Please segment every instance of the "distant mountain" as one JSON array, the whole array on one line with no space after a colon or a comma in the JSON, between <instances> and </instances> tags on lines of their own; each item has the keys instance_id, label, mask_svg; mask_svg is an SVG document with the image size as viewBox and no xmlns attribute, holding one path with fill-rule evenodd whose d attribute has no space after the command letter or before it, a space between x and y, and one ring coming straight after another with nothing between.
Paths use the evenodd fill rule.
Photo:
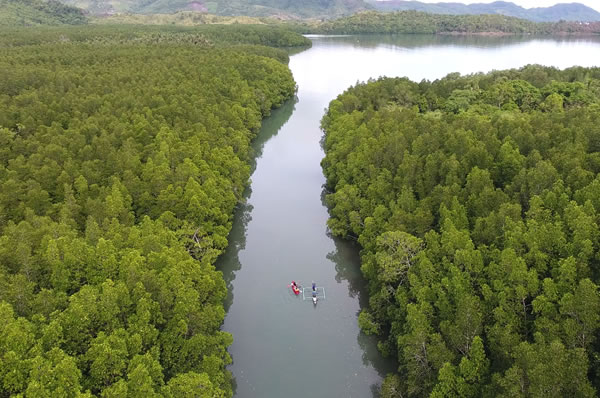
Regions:
<instances>
[{"instance_id":1,"label":"distant mountain","mask_svg":"<svg viewBox=\"0 0 600 398\"><path fill-rule=\"evenodd\" d=\"M84 14L83 10L63 4L57 1L33 0L0 0L0 27L5 26L21 26L44 25L81 24L87 23L87 18Z\"/></svg>"},{"instance_id":2,"label":"distant mountain","mask_svg":"<svg viewBox=\"0 0 600 398\"><path fill-rule=\"evenodd\" d=\"M145 14L170 13L181 11L197 11L206 12L218 15L276 16L287 18L318 17L326 18L347 15L370 8L363 0L61 0L65 3L85 9L94 14L135 13Z\"/></svg>"},{"instance_id":3,"label":"distant mountain","mask_svg":"<svg viewBox=\"0 0 600 398\"><path fill-rule=\"evenodd\" d=\"M568 4L557 4L551 7L543 8L534 8L527 10L531 16L531 20L538 21L557 21L561 20L568 21L580 21L585 22L600 21L600 13L591 8L579 3L572 3Z\"/></svg>"},{"instance_id":4,"label":"distant mountain","mask_svg":"<svg viewBox=\"0 0 600 398\"><path fill-rule=\"evenodd\" d=\"M368 2L376 9L380 11L394 11L415 10L429 13L459 15L466 14L500 14L529 20L539 22L555 22L560 20L569 21L600 21L600 13L591 8L579 3L558 4L551 7L526 9L510 2L499 1L487 4L480 3L467 5L460 3L424 3L417 1L391 0L383 1L369 0Z\"/></svg>"}]
</instances>

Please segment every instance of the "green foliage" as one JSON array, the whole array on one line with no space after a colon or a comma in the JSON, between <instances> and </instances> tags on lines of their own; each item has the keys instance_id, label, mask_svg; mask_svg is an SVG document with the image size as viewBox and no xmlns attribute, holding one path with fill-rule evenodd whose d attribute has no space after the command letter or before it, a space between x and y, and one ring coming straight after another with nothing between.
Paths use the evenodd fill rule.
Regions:
<instances>
[{"instance_id":1,"label":"green foliage","mask_svg":"<svg viewBox=\"0 0 600 398\"><path fill-rule=\"evenodd\" d=\"M224 396L217 390L215 390L210 380L206 374L188 373L182 374L170 380L167 386L163 390L163 396L167 398L219 398Z\"/></svg>"},{"instance_id":2,"label":"green foliage","mask_svg":"<svg viewBox=\"0 0 600 398\"><path fill-rule=\"evenodd\" d=\"M584 24L576 22L539 23L504 15L479 13L475 15L447 15L440 13L430 13L415 11L382 12L372 11L362 11L349 16L344 16L333 20L321 21L307 21L291 23L295 28L305 33L343 34L376 33L385 33L396 34L400 33L441 34L475 34L479 33L506 34L531 34L582 33L595 34L598 29L598 23Z\"/></svg>"},{"instance_id":3,"label":"green foliage","mask_svg":"<svg viewBox=\"0 0 600 398\"><path fill-rule=\"evenodd\" d=\"M43 0L0 0L0 26L25 26L48 25L79 25L87 23L87 18L82 10L74 7L68 6L60 2L52 0L47 1Z\"/></svg>"},{"instance_id":4,"label":"green foliage","mask_svg":"<svg viewBox=\"0 0 600 398\"><path fill-rule=\"evenodd\" d=\"M216 27L199 31L119 28L104 37L107 27L81 31L50 29L7 37L0 49L0 305L0 396L95 396L114 397L199 396L230 398L232 394L231 378L225 367L232 362L226 349L232 342L231 335L220 330L224 317L225 282L212 263L226 246L234 209L248 183L251 157L250 143L260 126L261 119L295 93L296 87L282 51L257 45L282 40L269 28ZM194 37L217 36L219 29L222 33L220 45L188 40ZM61 34L70 41L55 41ZM237 43L243 31L249 34Z\"/></svg>"},{"instance_id":5,"label":"green foliage","mask_svg":"<svg viewBox=\"0 0 600 398\"><path fill-rule=\"evenodd\" d=\"M322 124L325 131L323 167L331 193L325 198L330 208L329 228L337 235L355 237L362 246L362 271L368 280L370 292L369 308L360 312L359 323L365 332L381 336L380 347L387 353L395 353L400 363L399 374L386 378L382 391L383 396L446 397L515 396L594 396L599 385L597 360L600 305L599 206L598 130L600 102L600 68L559 70L529 65L521 69L463 76L453 74L434 82L384 78L355 85L331 102Z\"/></svg>"},{"instance_id":6,"label":"green foliage","mask_svg":"<svg viewBox=\"0 0 600 398\"><path fill-rule=\"evenodd\" d=\"M298 2L283 0L217 0L197 2L192 2L185 0L65 0L65 3L85 9L95 14L131 13L138 14L169 14L181 11L192 11L215 14L224 16L241 15L256 17L272 16L293 18L304 17L328 17L342 15L347 15L358 10L363 10L369 7L363 0L305 0Z\"/></svg>"},{"instance_id":7,"label":"green foliage","mask_svg":"<svg viewBox=\"0 0 600 398\"><path fill-rule=\"evenodd\" d=\"M52 43L65 45L79 43L110 46L119 45L180 45L202 47L245 46L256 49L250 51L263 55L270 56L277 53L276 58L281 58L287 56L283 51L272 47L307 47L311 44L310 40L297 33L292 32L282 27L259 25L208 25L192 27L178 26L166 26L101 25L97 26L87 26L83 29L72 27L41 27L37 29L0 29L0 47L45 44ZM268 46L259 51L254 46Z\"/></svg>"},{"instance_id":8,"label":"green foliage","mask_svg":"<svg viewBox=\"0 0 600 398\"><path fill-rule=\"evenodd\" d=\"M94 24L106 24L110 25L121 24L150 25L175 25L192 26L210 24L247 24L251 25L274 24L280 24L280 21L273 17L226 16L222 16L203 12L189 11L179 11L172 13L134 14L121 14L92 16L89 21Z\"/></svg>"}]
</instances>

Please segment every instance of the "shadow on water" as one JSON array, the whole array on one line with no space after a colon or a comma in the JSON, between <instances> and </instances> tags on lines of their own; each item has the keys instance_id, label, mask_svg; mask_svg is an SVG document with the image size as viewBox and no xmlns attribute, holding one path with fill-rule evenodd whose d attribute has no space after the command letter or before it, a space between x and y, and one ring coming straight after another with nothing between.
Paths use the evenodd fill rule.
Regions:
<instances>
[{"instance_id":1,"label":"shadow on water","mask_svg":"<svg viewBox=\"0 0 600 398\"><path fill-rule=\"evenodd\" d=\"M270 116L269 116L262 121L261 127L259 132L251 145L252 150L251 173L252 175L256 168L257 160L262 157L262 153L265 143L273 137L276 136L279 131L287 122L295 110L295 106L299 99L295 96L288 100L280 107L272 111ZM245 200L250 196L248 192L244 196Z\"/></svg>"},{"instance_id":2,"label":"shadow on water","mask_svg":"<svg viewBox=\"0 0 600 398\"><path fill-rule=\"evenodd\" d=\"M414 49L423 47L442 46L449 46L487 48L501 47L535 40L540 41L565 42L582 41L600 41L599 36L552 36L518 35L491 36L481 35L445 35L423 34L364 34L362 35L340 36L319 36L319 41L336 45L343 43L362 48L376 48L380 47L389 48L395 48Z\"/></svg>"},{"instance_id":3,"label":"shadow on water","mask_svg":"<svg viewBox=\"0 0 600 398\"><path fill-rule=\"evenodd\" d=\"M338 283L345 281L348 283L348 293L350 297L357 298L361 309L368 307L368 295L367 282L364 278L360 269L360 245L356 242L342 239L328 234L333 241L335 246L335 250L327 254L327 259L335 265L336 274L335 278ZM369 336L360 331L357 337L357 341L362 351L362 359L363 365L373 367L383 379L387 373L395 372L398 366L397 361L391 358L383 358L377 348L377 338L374 336ZM374 384L370 386L372 392L373 398L379 397L380 385ZM324 189L321 197L323 206L326 206L325 200L326 190Z\"/></svg>"},{"instance_id":4,"label":"shadow on water","mask_svg":"<svg viewBox=\"0 0 600 398\"><path fill-rule=\"evenodd\" d=\"M252 218L251 214L253 207L247 200L251 195L251 188L250 184L246 189L243 196L243 201L239 204L235 212L232 227L228 237L228 247L218 259L216 265L217 270L221 271L225 280L228 292L224 302L224 307L226 312L228 311L233 302L233 281L235 278L235 273L241 268L241 264L239 260L239 252L245 248L247 227ZM280 108L273 110L270 116L263 120L260 130L252 144L251 175L255 171L258 159L262 156L263 149L266 142L277 134L281 128L289 119L294 111L297 100L296 96L283 104Z\"/></svg>"},{"instance_id":5,"label":"shadow on water","mask_svg":"<svg viewBox=\"0 0 600 398\"><path fill-rule=\"evenodd\" d=\"M287 48L285 49L287 53L290 57L294 55L298 54L307 50L311 48L312 45L308 46L300 47L293 47Z\"/></svg>"},{"instance_id":6,"label":"shadow on water","mask_svg":"<svg viewBox=\"0 0 600 398\"><path fill-rule=\"evenodd\" d=\"M217 261L216 268L222 272L227 288L227 295L224 301L224 307L226 312L228 311L233 302L233 285L232 283L235 278L235 272L239 270L241 266L238 255L240 251L245 248L246 240L246 232L247 226L251 219L252 205L246 202L239 205L235 212L233 225L228 238L229 243L227 248L221 255Z\"/></svg>"}]
</instances>

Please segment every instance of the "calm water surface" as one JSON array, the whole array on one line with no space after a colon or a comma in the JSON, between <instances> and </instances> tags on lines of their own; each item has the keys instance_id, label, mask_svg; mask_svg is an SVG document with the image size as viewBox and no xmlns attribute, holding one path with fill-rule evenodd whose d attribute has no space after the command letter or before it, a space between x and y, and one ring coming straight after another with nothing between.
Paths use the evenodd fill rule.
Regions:
<instances>
[{"instance_id":1,"label":"calm water surface","mask_svg":"<svg viewBox=\"0 0 600 398\"><path fill-rule=\"evenodd\" d=\"M359 332L356 316L367 299L359 268L358 249L352 245L331 237L326 228L328 214L322 199L324 182L320 162L324 155L320 145L322 134L318 125L328 103L347 88L357 82L381 76L406 76L415 81L440 78L452 72L471 73L517 67L533 63L565 68L573 65L600 66L600 38L559 39L458 37L413 36L383 36L311 37L314 47L291 57L290 66L299 88L297 98L276 111L265 122L255 145L257 159L246 203L238 209L227 252L219 259L219 266L231 290L226 306L228 312L223 329L234 334L234 343L229 349L234 361L230 368L236 380L236 398L314 397L319 398L375 398L383 375L396 367L395 363L385 360L377 353L375 341ZM308 287L313 279L325 289L326 299L319 302L317 306L294 295L287 286L293 279Z\"/></svg>"}]
</instances>

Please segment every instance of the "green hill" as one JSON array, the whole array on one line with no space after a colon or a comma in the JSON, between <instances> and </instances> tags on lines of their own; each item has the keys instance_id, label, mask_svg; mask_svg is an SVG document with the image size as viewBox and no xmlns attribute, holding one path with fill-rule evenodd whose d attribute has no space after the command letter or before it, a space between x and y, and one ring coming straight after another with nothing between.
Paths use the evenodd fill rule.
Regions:
<instances>
[{"instance_id":1,"label":"green hill","mask_svg":"<svg viewBox=\"0 0 600 398\"><path fill-rule=\"evenodd\" d=\"M302 21L295 24L297 30L306 33L337 34L369 34L373 33L396 34L402 33L437 34L475 34L494 35L517 34L598 34L600 30L600 22L594 22L584 23L568 21L564 21L553 23L540 23L518 18L494 14L478 15L455 15L433 14L415 11L382 12L366 11L349 16L323 21Z\"/></svg>"},{"instance_id":2,"label":"green hill","mask_svg":"<svg viewBox=\"0 0 600 398\"><path fill-rule=\"evenodd\" d=\"M82 10L71 6L65 5L57 1L31 0L0 0L0 26L20 26L43 25L55 25L70 24L74 25L87 23L87 19Z\"/></svg>"},{"instance_id":3,"label":"green hill","mask_svg":"<svg viewBox=\"0 0 600 398\"><path fill-rule=\"evenodd\" d=\"M568 21L600 21L600 13L591 8L579 3L571 3L559 4L549 7L541 7L526 9L511 2L499 1L491 3L485 3L465 4L453 2L427 3L416 1L394 0L369 0L368 2L376 9L380 11L404 11L411 10L439 14L463 15L468 14L476 15L481 14L497 14L515 17L529 20L537 22L557 22L561 20Z\"/></svg>"},{"instance_id":4,"label":"green hill","mask_svg":"<svg viewBox=\"0 0 600 398\"><path fill-rule=\"evenodd\" d=\"M287 18L312 17L332 17L350 14L357 11L369 8L362 0L307 0L300 2L289 0L149 0L63 0L67 4L82 8L94 14L131 13L151 14L160 13L171 13L181 11L194 11L207 12L218 15L276 16Z\"/></svg>"}]
</instances>

